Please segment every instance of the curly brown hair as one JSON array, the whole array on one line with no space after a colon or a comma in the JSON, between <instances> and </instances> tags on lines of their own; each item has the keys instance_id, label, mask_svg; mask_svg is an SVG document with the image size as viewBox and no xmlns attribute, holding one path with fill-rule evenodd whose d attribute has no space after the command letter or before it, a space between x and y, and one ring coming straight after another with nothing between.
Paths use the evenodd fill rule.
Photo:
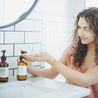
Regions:
<instances>
[{"instance_id":1,"label":"curly brown hair","mask_svg":"<svg viewBox=\"0 0 98 98\"><path fill-rule=\"evenodd\" d=\"M75 25L74 23L75 28L73 32L73 37L71 51L70 57L71 55L74 59L73 63L75 67L80 67L81 66L84 59L87 54L88 49L87 45L81 43L80 36L79 38L77 31L78 33L78 24L80 17L85 19L88 24L90 29L92 30L95 35L95 40L96 38L95 43L95 62L97 62L98 60L98 8L93 7L93 8L86 9L79 13L76 18Z\"/></svg>"}]
</instances>

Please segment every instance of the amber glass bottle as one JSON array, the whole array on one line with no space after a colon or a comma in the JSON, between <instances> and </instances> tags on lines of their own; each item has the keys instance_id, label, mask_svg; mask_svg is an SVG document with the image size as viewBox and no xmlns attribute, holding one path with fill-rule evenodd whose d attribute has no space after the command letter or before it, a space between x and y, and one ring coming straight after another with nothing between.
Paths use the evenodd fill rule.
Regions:
<instances>
[{"instance_id":1,"label":"amber glass bottle","mask_svg":"<svg viewBox=\"0 0 98 98\"><path fill-rule=\"evenodd\" d=\"M1 58L0 67L0 82L7 82L8 81L9 69L9 65L6 61L5 52L7 51L3 50L2 49L3 55Z\"/></svg>"},{"instance_id":2,"label":"amber glass bottle","mask_svg":"<svg viewBox=\"0 0 98 98\"><path fill-rule=\"evenodd\" d=\"M17 72L17 80L26 80L27 78L27 63L26 63L23 61L21 60L25 57L21 56L20 57L20 62L17 63L18 67ZM21 54L26 53L26 51L22 51L24 52L21 52Z\"/></svg>"}]
</instances>

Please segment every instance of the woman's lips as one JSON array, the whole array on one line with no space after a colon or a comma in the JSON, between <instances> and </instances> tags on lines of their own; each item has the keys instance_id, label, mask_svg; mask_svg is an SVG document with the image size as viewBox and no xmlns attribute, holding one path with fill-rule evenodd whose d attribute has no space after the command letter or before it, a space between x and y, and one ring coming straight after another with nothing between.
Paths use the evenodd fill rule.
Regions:
<instances>
[{"instance_id":1,"label":"woman's lips","mask_svg":"<svg viewBox=\"0 0 98 98\"><path fill-rule=\"evenodd\" d=\"M86 40L88 38L82 38L81 36L81 40Z\"/></svg>"}]
</instances>

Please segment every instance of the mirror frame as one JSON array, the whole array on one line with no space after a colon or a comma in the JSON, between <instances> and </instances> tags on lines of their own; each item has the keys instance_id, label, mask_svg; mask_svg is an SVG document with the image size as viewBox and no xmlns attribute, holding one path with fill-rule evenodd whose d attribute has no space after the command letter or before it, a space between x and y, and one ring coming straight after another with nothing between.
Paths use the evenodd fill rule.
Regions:
<instances>
[{"instance_id":1,"label":"mirror frame","mask_svg":"<svg viewBox=\"0 0 98 98\"><path fill-rule=\"evenodd\" d=\"M13 22L6 25L0 26L0 29L6 28L14 25L20 22L28 16L32 11L35 7L38 1L39 0L35 0L30 9L22 14L17 20Z\"/></svg>"}]
</instances>

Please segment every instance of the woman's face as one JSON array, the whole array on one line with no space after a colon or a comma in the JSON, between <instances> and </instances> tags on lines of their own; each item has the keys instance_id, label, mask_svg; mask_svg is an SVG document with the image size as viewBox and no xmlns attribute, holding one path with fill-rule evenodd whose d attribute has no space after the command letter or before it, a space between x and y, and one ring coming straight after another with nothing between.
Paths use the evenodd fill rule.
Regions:
<instances>
[{"instance_id":1,"label":"woman's face","mask_svg":"<svg viewBox=\"0 0 98 98\"><path fill-rule=\"evenodd\" d=\"M91 29L90 31L88 24L85 20L84 18L80 18L78 24L78 33L81 40L82 45L83 44L87 44L87 45L95 42L95 35Z\"/></svg>"}]
</instances>

